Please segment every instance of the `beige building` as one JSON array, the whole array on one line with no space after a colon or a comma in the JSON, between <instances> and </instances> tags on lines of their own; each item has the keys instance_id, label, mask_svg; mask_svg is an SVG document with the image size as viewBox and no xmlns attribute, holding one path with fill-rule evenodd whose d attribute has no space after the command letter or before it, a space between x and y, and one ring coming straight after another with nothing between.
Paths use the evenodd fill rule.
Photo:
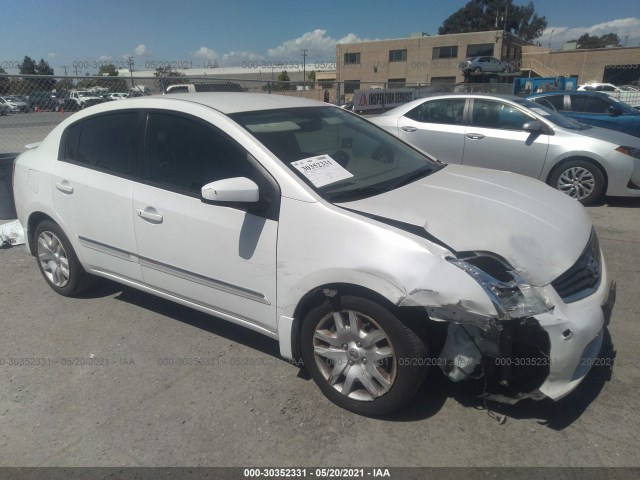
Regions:
<instances>
[{"instance_id":1,"label":"beige building","mask_svg":"<svg viewBox=\"0 0 640 480\"><path fill-rule=\"evenodd\" d=\"M467 56L493 56L501 59L519 62L521 58L522 48L528 44L517 37L499 30L495 31L430 36L426 34L415 34L408 38L337 45L337 80L347 82L345 93L364 84L399 86L406 84L456 83L465 80L458 64Z\"/></svg>"},{"instance_id":2,"label":"beige building","mask_svg":"<svg viewBox=\"0 0 640 480\"><path fill-rule=\"evenodd\" d=\"M579 49L556 51L533 46L524 46L522 50L522 74L527 77L530 71L532 76L570 76L577 77L579 84L591 82L604 82L618 85L627 84L640 80L640 47L621 47L597 49Z\"/></svg>"},{"instance_id":3,"label":"beige building","mask_svg":"<svg viewBox=\"0 0 640 480\"><path fill-rule=\"evenodd\" d=\"M564 75L577 77L579 83L593 81L623 84L640 79L640 47L561 51L555 52L531 45L514 35L499 30L493 31L443 35L415 34L407 38L336 45L337 81L345 82L344 93L348 94L359 88L396 87L412 84L457 83L465 81L458 64L467 56L491 56L504 60L510 60L521 68L520 76L553 76ZM509 80L508 75L501 80Z\"/></svg>"}]
</instances>

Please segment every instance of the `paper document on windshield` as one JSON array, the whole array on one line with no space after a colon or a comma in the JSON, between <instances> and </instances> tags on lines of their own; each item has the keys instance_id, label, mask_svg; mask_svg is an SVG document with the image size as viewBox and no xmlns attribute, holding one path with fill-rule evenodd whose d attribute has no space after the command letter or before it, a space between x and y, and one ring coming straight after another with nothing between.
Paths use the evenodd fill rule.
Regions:
<instances>
[{"instance_id":1,"label":"paper document on windshield","mask_svg":"<svg viewBox=\"0 0 640 480\"><path fill-rule=\"evenodd\" d=\"M328 155L320 155L311 157L290 163L299 171L317 188L342 180L353 177L351 173L334 160Z\"/></svg>"}]
</instances>

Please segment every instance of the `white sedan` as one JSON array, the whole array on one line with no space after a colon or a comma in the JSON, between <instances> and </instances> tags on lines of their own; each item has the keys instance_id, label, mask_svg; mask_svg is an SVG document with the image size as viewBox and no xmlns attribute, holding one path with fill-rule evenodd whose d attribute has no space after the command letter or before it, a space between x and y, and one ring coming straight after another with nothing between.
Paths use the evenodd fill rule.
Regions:
<instances>
[{"instance_id":1,"label":"white sedan","mask_svg":"<svg viewBox=\"0 0 640 480\"><path fill-rule=\"evenodd\" d=\"M69 297L91 287L100 276L214 315L211 322L231 321L277 340L283 358L302 361L324 394L339 406L366 415L382 415L407 403L421 385L427 365L437 365L453 381L480 382L489 398L518 400L524 398L562 398L576 388L598 356L615 293L591 222L581 204L537 181L510 173L444 164L430 158L358 116L320 102L275 95L236 93L196 93L110 102L85 109L60 123L39 146L20 155L13 170L16 206L29 248L48 284L55 292Z\"/></svg>"}]
</instances>

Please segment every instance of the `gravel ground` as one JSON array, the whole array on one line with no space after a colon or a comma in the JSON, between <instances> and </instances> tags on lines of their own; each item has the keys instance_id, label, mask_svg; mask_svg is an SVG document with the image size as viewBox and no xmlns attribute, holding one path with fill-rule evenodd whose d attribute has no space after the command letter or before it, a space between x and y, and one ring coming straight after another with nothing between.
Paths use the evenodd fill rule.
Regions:
<instances>
[{"instance_id":1,"label":"gravel ground","mask_svg":"<svg viewBox=\"0 0 640 480\"><path fill-rule=\"evenodd\" d=\"M614 368L595 367L576 392L559 403L525 401L513 407L488 406L507 417L505 424L497 423L465 387L451 384L433 370L409 408L383 420L358 417L331 404L299 368L279 358L277 342L226 322L107 281L84 298L64 298L55 294L42 280L34 260L22 246L0 251L0 466L478 466L639 466L640 329L637 322L640 310L640 200L609 199L605 204L588 209L596 224L610 274L618 283L618 298L609 330L612 341L608 354ZM166 365L168 359L201 359L198 365ZM11 359L26 358L29 365L10 365Z\"/></svg>"}]
</instances>

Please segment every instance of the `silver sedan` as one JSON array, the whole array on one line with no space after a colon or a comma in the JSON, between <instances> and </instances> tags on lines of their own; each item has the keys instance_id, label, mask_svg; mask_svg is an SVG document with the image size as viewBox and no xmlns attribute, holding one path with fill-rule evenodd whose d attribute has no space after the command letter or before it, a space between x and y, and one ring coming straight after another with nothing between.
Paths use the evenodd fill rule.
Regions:
<instances>
[{"instance_id":1,"label":"silver sedan","mask_svg":"<svg viewBox=\"0 0 640 480\"><path fill-rule=\"evenodd\" d=\"M583 125L530 101L514 96L475 94L452 94L419 99L368 119L407 142L447 163L462 164L510 171L539 179L586 204L595 202L603 195L640 197L640 139L620 132Z\"/></svg>"}]
</instances>

